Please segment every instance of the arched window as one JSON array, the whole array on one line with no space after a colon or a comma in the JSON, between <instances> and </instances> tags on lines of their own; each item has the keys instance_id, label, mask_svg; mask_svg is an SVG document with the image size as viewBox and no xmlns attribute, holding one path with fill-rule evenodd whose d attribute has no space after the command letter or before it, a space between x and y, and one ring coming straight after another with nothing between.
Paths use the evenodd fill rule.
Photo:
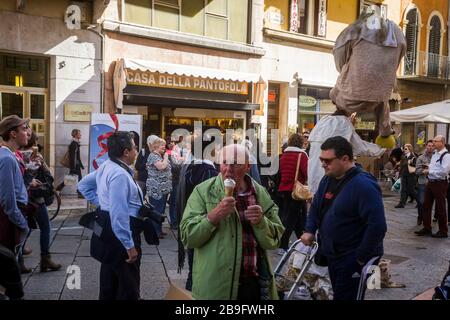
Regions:
<instances>
[{"instance_id":1,"label":"arched window","mask_svg":"<svg viewBox=\"0 0 450 320\"><path fill-rule=\"evenodd\" d=\"M407 48L404 61L405 61L404 71L405 75L411 75L415 74L416 69L417 53L417 46L419 26L418 17L418 12L417 8L413 8L408 11L406 17L407 23L405 32L405 36L407 45Z\"/></svg>"},{"instance_id":2,"label":"arched window","mask_svg":"<svg viewBox=\"0 0 450 320\"><path fill-rule=\"evenodd\" d=\"M437 77L439 73L440 57L441 35L441 19L436 15L431 18L430 24L430 29L428 47L428 70L427 75L433 77Z\"/></svg>"}]
</instances>

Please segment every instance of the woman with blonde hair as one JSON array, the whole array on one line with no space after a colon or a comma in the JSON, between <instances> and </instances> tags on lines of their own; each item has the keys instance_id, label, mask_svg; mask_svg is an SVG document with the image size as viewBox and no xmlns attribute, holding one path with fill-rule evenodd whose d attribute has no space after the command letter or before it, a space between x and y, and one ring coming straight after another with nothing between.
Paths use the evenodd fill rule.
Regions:
<instances>
[{"instance_id":1,"label":"woman with blonde hair","mask_svg":"<svg viewBox=\"0 0 450 320\"><path fill-rule=\"evenodd\" d=\"M166 205L168 197L172 190L172 179L171 166L168 155L166 152L166 141L158 137L150 146L150 153L148 157L146 166L148 174L146 185L147 189L147 195L150 202L153 206L156 212L163 216L165 212ZM162 238L166 233L162 231L162 223L157 226L158 237Z\"/></svg>"}]
</instances>

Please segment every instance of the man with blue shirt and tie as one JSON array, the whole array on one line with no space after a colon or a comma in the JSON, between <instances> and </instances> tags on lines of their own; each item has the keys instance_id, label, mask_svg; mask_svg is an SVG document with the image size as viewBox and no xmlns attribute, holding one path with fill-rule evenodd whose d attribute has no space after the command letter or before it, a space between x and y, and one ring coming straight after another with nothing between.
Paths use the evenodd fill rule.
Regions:
<instances>
[{"instance_id":1,"label":"man with blue shirt and tie","mask_svg":"<svg viewBox=\"0 0 450 320\"><path fill-rule=\"evenodd\" d=\"M133 226L132 217L137 217L142 204L142 192L133 179L133 171L129 166L134 162L137 154L136 147L131 133L118 131L108 138L107 144L109 159L102 164L99 168L82 179L78 185L79 192L89 201L100 207L97 221L101 226L94 227L91 243L91 255L101 262L99 300L138 300L140 296L140 270L141 248L140 234Z\"/></svg>"}]
</instances>

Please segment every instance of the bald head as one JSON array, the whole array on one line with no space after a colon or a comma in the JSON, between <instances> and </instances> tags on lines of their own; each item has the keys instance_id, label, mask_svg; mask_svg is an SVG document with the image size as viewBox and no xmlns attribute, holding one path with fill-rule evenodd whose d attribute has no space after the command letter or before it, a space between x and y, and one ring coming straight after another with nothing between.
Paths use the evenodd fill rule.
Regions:
<instances>
[{"instance_id":1,"label":"bald head","mask_svg":"<svg viewBox=\"0 0 450 320\"><path fill-rule=\"evenodd\" d=\"M247 150L244 145L232 144L233 145L228 145L223 148L220 153L220 170L222 179L233 179L238 187L243 183L245 176L249 170L249 154Z\"/></svg>"}]
</instances>

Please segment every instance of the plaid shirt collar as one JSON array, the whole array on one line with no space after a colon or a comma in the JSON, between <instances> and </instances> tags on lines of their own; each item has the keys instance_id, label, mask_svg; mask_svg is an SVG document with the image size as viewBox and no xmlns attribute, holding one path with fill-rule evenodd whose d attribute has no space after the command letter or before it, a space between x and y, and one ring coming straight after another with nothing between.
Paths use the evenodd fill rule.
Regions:
<instances>
[{"instance_id":1,"label":"plaid shirt collar","mask_svg":"<svg viewBox=\"0 0 450 320\"><path fill-rule=\"evenodd\" d=\"M236 202L236 206L242 226L242 250L241 277L258 277L257 266L258 254L260 250L259 246L254 235L252 226L245 218L244 212L249 206L256 205L256 190L253 185L251 178L247 174L244 178L247 185L247 191L235 195Z\"/></svg>"}]
</instances>

